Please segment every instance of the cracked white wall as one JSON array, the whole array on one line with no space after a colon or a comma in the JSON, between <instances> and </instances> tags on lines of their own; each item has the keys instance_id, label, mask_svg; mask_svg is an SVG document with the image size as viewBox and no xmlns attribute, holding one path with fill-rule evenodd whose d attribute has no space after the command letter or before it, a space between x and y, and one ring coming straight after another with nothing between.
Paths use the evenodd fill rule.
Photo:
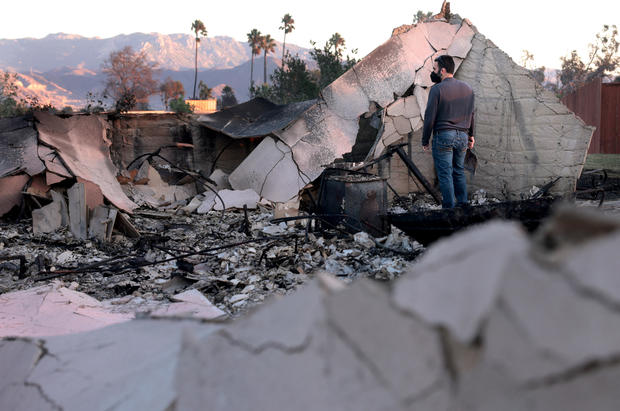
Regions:
<instances>
[{"instance_id":1,"label":"cracked white wall","mask_svg":"<svg viewBox=\"0 0 620 411\"><path fill-rule=\"evenodd\" d=\"M456 65L456 77L469 83L474 89L476 96L476 153L479 158L478 171L471 184L472 189L483 188L493 195L505 194L515 197L536 185L542 185L557 176L563 177L553 190L557 192L572 191L583 165L592 130L566 109L552 93L543 90L527 72L482 36L468 19L450 21L440 20L396 28L391 37L322 91L318 103L310 108L296 121L276 136L291 149L290 164L282 169L298 175L294 178L282 175L285 180L263 177L267 175L273 177L274 159L265 152L274 144L266 141L263 150L256 150L233 173L231 181L234 189L252 188L262 196L274 201L285 201L296 196L303 186L320 175L323 166L351 151L358 131L358 119L374 104L387 109L383 133L374 148L373 157L379 156L389 144L406 141L408 134L417 132L412 154L414 162L430 178L434 171L431 157L421 155L421 145L417 138L423 125L423 118L431 82L430 75L434 58L443 54L453 55ZM412 189L416 186L392 182L397 186ZM408 178L406 173L399 173L398 178Z\"/></svg>"},{"instance_id":2,"label":"cracked white wall","mask_svg":"<svg viewBox=\"0 0 620 411\"><path fill-rule=\"evenodd\" d=\"M555 95L538 84L525 69L517 65L503 52L478 32L473 39L473 47L455 77L472 85L476 98L476 151L479 168L471 183L473 189L483 188L496 194L509 193L514 197L535 185L541 186L557 177L562 177L554 187L553 192L564 193L574 191L577 179L580 175L593 131L561 103Z\"/></svg>"}]
</instances>

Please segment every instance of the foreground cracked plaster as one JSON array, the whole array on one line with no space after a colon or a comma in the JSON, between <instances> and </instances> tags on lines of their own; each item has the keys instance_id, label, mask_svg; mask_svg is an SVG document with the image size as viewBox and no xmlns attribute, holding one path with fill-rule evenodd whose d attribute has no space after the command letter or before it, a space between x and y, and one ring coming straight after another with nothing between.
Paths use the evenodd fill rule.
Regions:
<instances>
[{"instance_id":1,"label":"foreground cracked plaster","mask_svg":"<svg viewBox=\"0 0 620 411\"><path fill-rule=\"evenodd\" d=\"M479 332L479 328L496 302L508 257L526 249L527 245L525 234L518 224L499 221L457 234L437 243L407 272L408 275L400 280L393 293L394 300L397 306L421 317L428 323L445 326L457 340L463 343L470 343ZM480 261L484 261L484 269L480 268Z\"/></svg>"},{"instance_id":2,"label":"foreground cracked plaster","mask_svg":"<svg viewBox=\"0 0 620 411\"><path fill-rule=\"evenodd\" d=\"M541 259L544 241L527 239L512 223L487 223L428 249L423 259L395 284L383 284L361 279L346 287L333 278L317 272L317 279L298 292L270 301L248 316L226 325L201 324L195 321L138 320L90 332L40 340L8 339L0 340L0 367L13 371L0 376L0 409L83 409L86 403L97 409L168 409L173 403L178 410L207 408L211 409L450 410L615 410L620 400L616 384L620 373L619 309L608 296L601 298L569 275L578 264L592 263L591 268L615 266L615 253L598 254L617 245L619 221L607 225L575 212L567 222L566 214L554 217L549 224L550 233L579 232L580 240L558 242L551 255L570 255L573 259ZM420 294L412 288L422 285L448 321L440 321L421 309L411 310ZM473 329L482 337L471 343L458 343L460 331ZM451 309L444 310L441 305L462 307L466 315ZM575 243L582 252L573 253Z\"/></svg>"},{"instance_id":3,"label":"foreground cracked plaster","mask_svg":"<svg viewBox=\"0 0 620 411\"><path fill-rule=\"evenodd\" d=\"M136 320L89 332L64 336L48 337L43 341L38 342L26 339L0 341L0 364L3 370L11 369L11 373L5 373L0 381L0 410L82 410L86 408L94 410L168 410L175 400L174 377L181 342L182 330L191 330L192 334L203 337L215 330L217 326L194 321L148 320Z\"/></svg>"},{"instance_id":4,"label":"foreground cracked plaster","mask_svg":"<svg viewBox=\"0 0 620 411\"><path fill-rule=\"evenodd\" d=\"M0 340L0 368L4 371L0 377L0 410L60 410L61 408L46 396L40 386L26 381L39 360L47 353L42 342L26 339Z\"/></svg>"},{"instance_id":5,"label":"foreground cracked plaster","mask_svg":"<svg viewBox=\"0 0 620 411\"><path fill-rule=\"evenodd\" d=\"M450 386L444 368L438 335L416 319L402 314L391 307L386 289L366 281L360 281L342 291L327 291L315 282L293 296L286 297L204 340L186 337L177 374L179 395L177 406L179 410L193 409L208 402L213 410L234 409L282 409L313 410L317 409L406 410L413 404L429 409L446 409L450 399Z\"/></svg>"}]
</instances>

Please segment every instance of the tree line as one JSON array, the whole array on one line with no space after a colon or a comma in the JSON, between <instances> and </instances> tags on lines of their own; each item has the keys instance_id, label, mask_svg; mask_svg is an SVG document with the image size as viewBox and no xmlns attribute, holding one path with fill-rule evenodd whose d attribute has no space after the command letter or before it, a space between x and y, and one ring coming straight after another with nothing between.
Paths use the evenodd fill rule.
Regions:
<instances>
[{"instance_id":1,"label":"tree line","mask_svg":"<svg viewBox=\"0 0 620 411\"><path fill-rule=\"evenodd\" d=\"M561 68L555 81L547 80L545 73L546 67L542 66L536 67L533 54L527 50L522 50L521 65L528 69L533 77L546 88L554 92L560 98L567 94L572 92L589 82L597 78L603 78L613 82L620 82L620 44L618 36L618 30L616 25L603 25L601 31L595 35L595 40L588 45L588 55L585 61L580 57L576 50L572 50L568 55L561 57Z\"/></svg>"},{"instance_id":2,"label":"tree line","mask_svg":"<svg viewBox=\"0 0 620 411\"><path fill-rule=\"evenodd\" d=\"M249 86L250 95L263 97L280 104L302 101L316 98L321 90L353 66L358 60L348 55L344 57L345 39L338 33L334 33L321 48L312 40L310 54L318 68L310 71L306 63L297 55L291 55L286 49L286 38L295 28L295 21L289 12L282 17L279 29L283 31L282 54L281 64L270 77L271 82L267 83L267 56L275 51L276 41L268 34L264 35L255 28L246 34L251 53L250 79ZM159 93L164 107L177 112L189 112L192 108L184 101L185 91L181 82L168 77L161 83L154 79L159 70L156 63L148 60L145 51L136 52L129 46L112 52L102 65L102 70L106 77L104 92L100 94L89 92L86 99L86 105L81 111L93 112L111 109L121 112L137 109L148 109L149 96ZM604 25L590 45L587 60L582 60L575 49L561 60L562 64L558 75L559 81L548 81L545 77L545 67L536 67L533 54L524 49L521 62L540 83L561 97L595 78L605 77L612 81L620 81L620 60L618 32L616 25ZM33 110L57 110L50 105L41 104L36 97L17 98L17 73L0 72L0 117L20 115ZM192 99L213 99L213 90L202 81L198 82L198 49L201 39L207 36L206 25L200 20L194 20L191 25L195 40L195 69ZM231 87L226 84L217 103L219 107L228 107L238 103ZM254 84L254 57L259 56L263 51L263 81L261 85ZM418 11L413 17L413 24L426 21L433 13ZM106 101L113 100L112 107L106 107ZM72 112L71 107L65 107L62 112ZM356 54L358 50L351 50L352 54Z\"/></svg>"},{"instance_id":3,"label":"tree line","mask_svg":"<svg viewBox=\"0 0 620 411\"><path fill-rule=\"evenodd\" d=\"M249 92L252 97L263 97L280 104L284 104L318 98L319 91L339 77L355 64L358 60L348 55L344 58L345 40L337 31L328 39L323 47L317 47L316 42L311 41L312 48L310 55L317 65L317 70L309 70L305 61L297 55L291 55L286 49L286 35L292 32L295 28L295 22L291 15L287 13L282 19L279 29L284 31L281 64L270 77L271 85L267 81L267 55L275 50L275 42L269 34L264 35L256 29L252 29L246 36L251 50L251 63ZM254 84L254 57L260 54L262 49L264 58L263 83L259 85ZM351 54L356 54L357 50L353 49Z\"/></svg>"}]
</instances>

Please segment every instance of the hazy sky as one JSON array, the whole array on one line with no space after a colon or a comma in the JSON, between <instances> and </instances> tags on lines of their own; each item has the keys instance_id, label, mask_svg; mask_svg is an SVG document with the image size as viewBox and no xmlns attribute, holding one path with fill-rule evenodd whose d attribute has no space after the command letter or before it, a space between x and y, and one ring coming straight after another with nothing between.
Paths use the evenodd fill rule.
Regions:
<instances>
[{"instance_id":1,"label":"hazy sky","mask_svg":"<svg viewBox=\"0 0 620 411\"><path fill-rule=\"evenodd\" d=\"M190 33L191 22L198 18L205 23L209 36L225 35L246 42L246 33L255 28L281 41L283 32L278 29L282 16L289 12L295 20L295 30L287 36L287 41L303 47L310 47L310 39L321 45L336 31L345 38L347 49L359 49L358 57L362 57L388 39L393 28L403 24L410 24L417 10L438 12L442 0L393 0L365 1L311 0L307 1L275 0L252 1L226 0L215 1L175 0L106 0L98 2L79 0L32 0L3 2L0 18L0 39L31 37L39 38L51 33L61 32L91 37L109 37L136 32ZM523 48L533 53L537 65L560 68L560 58L576 48L584 57L588 46L605 23L620 25L620 0L590 0L578 3L567 0L452 0L451 7L453 12L470 19L479 31L510 55L516 62L520 63Z\"/></svg>"}]
</instances>

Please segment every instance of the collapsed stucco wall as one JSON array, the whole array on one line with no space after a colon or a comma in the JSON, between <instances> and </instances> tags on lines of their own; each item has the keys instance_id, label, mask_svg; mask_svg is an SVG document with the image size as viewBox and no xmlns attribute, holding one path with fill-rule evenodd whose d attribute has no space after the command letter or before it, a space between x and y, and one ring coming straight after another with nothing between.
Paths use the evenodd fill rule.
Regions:
<instances>
[{"instance_id":1,"label":"collapsed stucco wall","mask_svg":"<svg viewBox=\"0 0 620 411\"><path fill-rule=\"evenodd\" d=\"M517 194L528 190L533 185L542 185L560 176L561 178L551 191L572 193L581 172L594 128L588 126L559 101L557 97L534 80L526 69L517 65L507 55L481 34L477 32L472 41L472 49L455 76L471 85L476 95L476 152L479 162L479 169L472 182L473 188L484 188L492 192Z\"/></svg>"},{"instance_id":2,"label":"collapsed stucco wall","mask_svg":"<svg viewBox=\"0 0 620 411\"><path fill-rule=\"evenodd\" d=\"M230 175L233 188L242 189L251 188L272 201L285 201L295 196L302 187L320 175L325 165L351 151L358 133L359 116L382 109L383 124L378 133L378 140L371 154L375 159L391 144L407 141L410 133L414 136L411 158L431 180L434 173L431 156L422 152L420 134L431 82L430 75L434 58L442 54L454 56L456 65L456 77L470 83L476 94L476 152L479 156L478 173L472 182L472 188L483 188L497 196L515 197L558 176L562 177L553 190L557 192L572 191L583 165L592 130L563 106L555 96L538 85L525 69L518 66L503 52L478 32L471 22L457 18L448 22L442 19L397 28L389 39L322 91L318 101L284 130L276 134L283 152L290 151L290 155L266 155L274 141L265 141ZM395 174L391 182L400 189L417 191L417 185L402 181L407 174L394 165ZM276 169L298 175L282 184Z\"/></svg>"}]
</instances>

